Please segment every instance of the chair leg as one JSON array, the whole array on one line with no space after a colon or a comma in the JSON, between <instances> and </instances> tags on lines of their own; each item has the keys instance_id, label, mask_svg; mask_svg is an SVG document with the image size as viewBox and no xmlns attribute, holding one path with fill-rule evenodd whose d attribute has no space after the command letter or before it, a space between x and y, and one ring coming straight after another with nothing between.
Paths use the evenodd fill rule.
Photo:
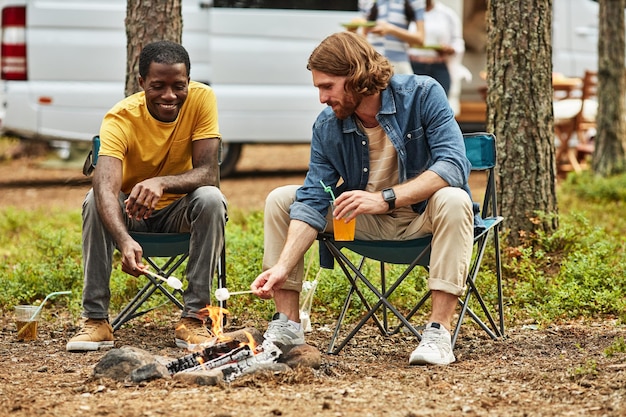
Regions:
<instances>
[{"instance_id":1,"label":"chair leg","mask_svg":"<svg viewBox=\"0 0 626 417\"><path fill-rule=\"evenodd\" d=\"M386 283L385 266L385 262L379 262L379 271L381 279L381 292L384 293L386 292ZM388 313L385 305L383 304L381 307L382 319L384 331L384 334L388 334L389 332Z\"/></svg>"},{"instance_id":2,"label":"chair leg","mask_svg":"<svg viewBox=\"0 0 626 417\"><path fill-rule=\"evenodd\" d=\"M502 275L501 260L500 247L499 234L500 226L496 225L493 232L496 268L497 287L498 297L499 318L500 330L500 334L504 337L505 333L504 314L504 309Z\"/></svg>"},{"instance_id":3,"label":"chair leg","mask_svg":"<svg viewBox=\"0 0 626 417\"><path fill-rule=\"evenodd\" d=\"M178 258L179 259L171 258L160 268L151 258L145 258L150 265L158 271L158 273L164 277L168 277L172 275L187 258L187 255L183 255ZM157 289L162 293L180 309L183 310L184 308L183 304L169 291L164 287L164 283L148 275L147 277ZM173 293L178 293L182 295L182 291L178 290L174 290Z\"/></svg>"},{"instance_id":4,"label":"chair leg","mask_svg":"<svg viewBox=\"0 0 626 417\"><path fill-rule=\"evenodd\" d=\"M419 311L426 301L430 298L431 294L432 294L430 290L428 290L416 305L411 309L409 313L405 316L407 320L411 320L412 317ZM396 334L401 330L402 326L398 325L390 334ZM421 337L419 337L419 340L421 340Z\"/></svg>"},{"instance_id":5,"label":"chair leg","mask_svg":"<svg viewBox=\"0 0 626 417\"><path fill-rule=\"evenodd\" d=\"M499 248L499 236L498 234L499 226L496 226L493 231L496 268L496 274L498 298L498 312L499 324L496 323L483 298L477 288L475 282L479 268L482 262L482 256L489 236L482 236L477 243L479 256L474 261L467 279L467 292L464 300L459 299L461 310L452 338L452 347L454 348L464 318L466 313L494 340L504 336L503 294L502 289L501 266L501 260ZM469 306L469 304L472 294L474 294L479 304L491 327L487 326L474 312Z\"/></svg>"},{"instance_id":6,"label":"chair leg","mask_svg":"<svg viewBox=\"0 0 626 417\"><path fill-rule=\"evenodd\" d=\"M345 299L339 316L332 336L328 347L327 354L335 354L334 349L335 343L340 331L344 319L347 311L350 305L351 299L354 292L354 287L351 287Z\"/></svg>"},{"instance_id":7,"label":"chair leg","mask_svg":"<svg viewBox=\"0 0 626 417\"><path fill-rule=\"evenodd\" d=\"M572 167L576 173L578 173L582 172L582 168L580 164L579 163L577 155L577 149L575 148L568 148L567 153L567 157Z\"/></svg>"},{"instance_id":8,"label":"chair leg","mask_svg":"<svg viewBox=\"0 0 626 417\"><path fill-rule=\"evenodd\" d=\"M461 306L461 310L451 342L453 350L464 318L466 313L470 315L474 322L478 324L492 339L496 340L502 336L482 298L476 290L473 285L471 290L470 288L464 300L459 299L459 303ZM474 312L469 306L472 293L475 295L492 327L487 326Z\"/></svg>"},{"instance_id":9,"label":"chair leg","mask_svg":"<svg viewBox=\"0 0 626 417\"><path fill-rule=\"evenodd\" d=\"M221 252L220 259L218 264L217 279L217 288L227 288L226 277L226 258L225 243ZM224 309L228 308L227 307L227 300L219 301L218 299L218 306Z\"/></svg>"},{"instance_id":10,"label":"chair leg","mask_svg":"<svg viewBox=\"0 0 626 417\"><path fill-rule=\"evenodd\" d=\"M555 133L559 140L559 146L556 148L555 157L557 168L559 168L563 162L564 157L568 156L569 142L574 131L575 127L573 119L560 125L554 125Z\"/></svg>"},{"instance_id":11,"label":"chair leg","mask_svg":"<svg viewBox=\"0 0 626 417\"><path fill-rule=\"evenodd\" d=\"M351 302L352 297L355 292L368 312L372 308L362 292L360 290L357 284L356 275L353 277L349 270L342 261L337 260L339 264L350 283L350 288L348 294L345 299L342 309L339 316L328 348L327 353L332 354L337 354L345 345L345 343L341 345L339 349L333 350L344 319ZM385 328L378 318L379 317L374 316L372 318L382 335L385 334ZM356 270L360 271L365 261L365 257L362 257ZM350 337L345 339L346 342L356 334L355 331Z\"/></svg>"},{"instance_id":12,"label":"chair leg","mask_svg":"<svg viewBox=\"0 0 626 417\"><path fill-rule=\"evenodd\" d=\"M337 261L346 276L351 282L351 286L358 294L357 279L361 281L379 300L377 303L370 307L363 297L362 300L368 311L364 317L359 321L353 329L336 349L329 349L329 353L338 354L371 317L378 326L382 334L387 335L386 330L375 315L376 311L383 305L397 317L405 327L419 339L421 338L420 334L408 321L387 299L404 280L419 262L421 257L420 255L390 287L383 294L361 273L360 269L356 268L339 249L336 248L331 242L325 241L327 246ZM350 270L356 275L353 279ZM334 347L334 339L332 342Z\"/></svg>"},{"instance_id":13,"label":"chair leg","mask_svg":"<svg viewBox=\"0 0 626 417\"><path fill-rule=\"evenodd\" d=\"M164 287L164 283L154 278L150 275L144 275L148 281L129 303L125 306L111 323L114 331L119 329L122 325L130 320L141 316L161 306L162 305L140 311L141 306L158 290L164 295L182 311L184 307L183 304L178 300L174 294ZM173 257L169 259L162 267L148 257L143 259L156 270L158 274L167 277L171 276L174 271L185 261L186 254L177 258ZM181 290L174 290L174 293L182 294Z\"/></svg>"},{"instance_id":14,"label":"chair leg","mask_svg":"<svg viewBox=\"0 0 626 417\"><path fill-rule=\"evenodd\" d=\"M150 282L145 285L135 296L121 311L112 322L111 325L114 331L118 330L123 324L132 319L142 315L143 314L136 314L136 312L140 307L155 291L156 287Z\"/></svg>"}]
</instances>

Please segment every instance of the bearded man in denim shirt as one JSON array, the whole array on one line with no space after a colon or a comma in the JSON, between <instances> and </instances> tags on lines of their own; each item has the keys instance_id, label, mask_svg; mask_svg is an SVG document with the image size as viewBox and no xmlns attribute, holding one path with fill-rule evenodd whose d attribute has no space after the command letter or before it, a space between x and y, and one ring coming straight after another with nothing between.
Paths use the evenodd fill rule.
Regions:
<instances>
[{"instance_id":1,"label":"bearded man in denim shirt","mask_svg":"<svg viewBox=\"0 0 626 417\"><path fill-rule=\"evenodd\" d=\"M474 212L468 184L470 164L466 157L463 137L441 86L433 78L413 75L393 75L392 64L361 37L347 31L328 36L311 54L307 67L312 72L313 84L319 91L320 101L328 105L314 123L309 169L303 186L286 186L275 189L267 197L265 211L265 249L262 272L251 285L252 292L263 299L274 298L277 313L269 325L264 337L284 345L304 344L304 334L299 321L299 299L304 271L304 255L321 231L332 231L332 216L348 221L358 216L355 237L364 240L408 240L429 234L433 235L428 285L432 293L432 311L420 343L410 356L409 363L446 365L455 361L449 331L459 295L463 292L472 252L474 227ZM333 214L329 209L329 197L319 181L335 189L336 200Z\"/></svg>"}]
</instances>

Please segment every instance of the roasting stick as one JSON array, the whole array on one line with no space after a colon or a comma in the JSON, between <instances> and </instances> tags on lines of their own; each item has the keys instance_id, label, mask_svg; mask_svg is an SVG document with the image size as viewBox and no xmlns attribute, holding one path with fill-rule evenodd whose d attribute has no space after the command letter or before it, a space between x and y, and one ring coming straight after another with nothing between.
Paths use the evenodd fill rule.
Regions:
<instances>
[{"instance_id":1,"label":"roasting stick","mask_svg":"<svg viewBox=\"0 0 626 417\"><path fill-rule=\"evenodd\" d=\"M253 292L250 290L243 290L245 291L229 292L229 295L237 295L246 294L250 294Z\"/></svg>"},{"instance_id":2,"label":"roasting stick","mask_svg":"<svg viewBox=\"0 0 626 417\"><path fill-rule=\"evenodd\" d=\"M231 292L226 288L218 288L215 292L215 297L219 302L223 302L230 298L231 295L249 294L253 292L250 290ZM219 308L219 314L218 321L220 325L220 329L222 328L223 318L222 320L223 314L222 308Z\"/></svg>"},{"instance_id":3,"label":"roasting stick","mask_svg":"<svg viewBox=\"0 0 626 417\"><path fill-rule=\"evenodd\" d=\"M168 285L174 289L178 290L182 288L182 283L178 278L171 276L168 278L163 277L146 269L144 272L154 278L158 279L167 283L167 285Z\"/></svg>"}]
</instances>

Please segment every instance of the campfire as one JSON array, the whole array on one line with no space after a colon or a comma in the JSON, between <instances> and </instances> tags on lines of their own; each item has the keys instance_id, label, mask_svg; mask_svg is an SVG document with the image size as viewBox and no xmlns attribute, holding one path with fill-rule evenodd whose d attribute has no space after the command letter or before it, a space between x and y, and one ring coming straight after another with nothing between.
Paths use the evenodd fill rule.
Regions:
<instances>
[{"instance_id":1,"label":"campfire","mask_svg":"<svg viewBox=\"0 0 626 417\"><path fill-rule=\"evenodd\" d=\"M224 377L224 380L228 382L245 373L250 369L262 364L275 363L282 352L276 345L266 339L262 344L253 349L251 349L249 344L242 344L238 342L223 342L204 348L201 352L196 352L173 361L168 364L167 368L171 375L180 372L189 372L214 369L221 371Z\"/></svg>"},{"instance_id":2,"label":"campfire","mask_svg":"<svg viewBox=\"0 0 626 417\"><path fill-rule=\"evenodd\" d=\"M283 352L275 344L268 340L263 341L259 346L249 332L244 332L247 338L247 342L241 342L224 335L223 328L224 314L228 314L228 311L216 306L207 306L202 311L211 319L211 333L215 336L215 340L212 344L204 345L199 345L200 349L190 354L169 363L167 368L171 375L181 372L190 372L215 369L222 372L225 381L230 381L243 374L249 369L262 364L275 363Z\"/></svg>"},{"instance_id":3,"label":"campfire","mask_svg":"<svg viewBox=\"0 0 626 417\"><path fill-rule=\"evenodd\" d=\"M230 382L240 376L261 370L288 371L295 366L320 367L321 357L318 350L308 345L297 346L287 350L268 340L263 340L258 331L252 328L225 334L223 327L224 317L229 312L217 306L207 306L203 311L211 321L211 333L215 336L210 343L192 345L191 353L177 359L165 358L157 358L147 352L137 348L125 347L110 350L94 368L94 377L107 377L119 380L129 379L136 382L160 378L190 379L195 382L203 377L207 377L201 384L213 384L221 381Z\"/></svg>"}]
</instances>

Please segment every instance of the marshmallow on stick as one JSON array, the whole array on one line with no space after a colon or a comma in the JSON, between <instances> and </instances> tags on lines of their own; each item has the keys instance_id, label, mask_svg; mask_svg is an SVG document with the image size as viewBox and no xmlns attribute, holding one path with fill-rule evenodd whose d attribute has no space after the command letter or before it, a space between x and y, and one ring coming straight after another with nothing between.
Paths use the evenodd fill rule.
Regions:
<instances>
[{"instance_id":1,"label":"marshmallow on stick","mask_svg":"<svg viewBox=\"0 0 626 417\"><path fill-rule=\"evenodd\" d=\"M215 292L215 298L219 301L224 301L230 298L230 296L234 295L245 294L249 294L253 292L250 290L245 291L231 292L226 288L218 288Z\"/></svg>"},{"instance_id":2,"label":"marshmallow on stick","mask_svg":"<svg viewBox=\"0 0 626 417\"><path fill-rule=\"evenodd\" d=\"M178 278L171 276L167 278L161 276L148 270L143 271L149 275L155 278L165 282L171 287L174 289L179 290L182 288L182 283Z\"/></svg>"}]
</instances>

